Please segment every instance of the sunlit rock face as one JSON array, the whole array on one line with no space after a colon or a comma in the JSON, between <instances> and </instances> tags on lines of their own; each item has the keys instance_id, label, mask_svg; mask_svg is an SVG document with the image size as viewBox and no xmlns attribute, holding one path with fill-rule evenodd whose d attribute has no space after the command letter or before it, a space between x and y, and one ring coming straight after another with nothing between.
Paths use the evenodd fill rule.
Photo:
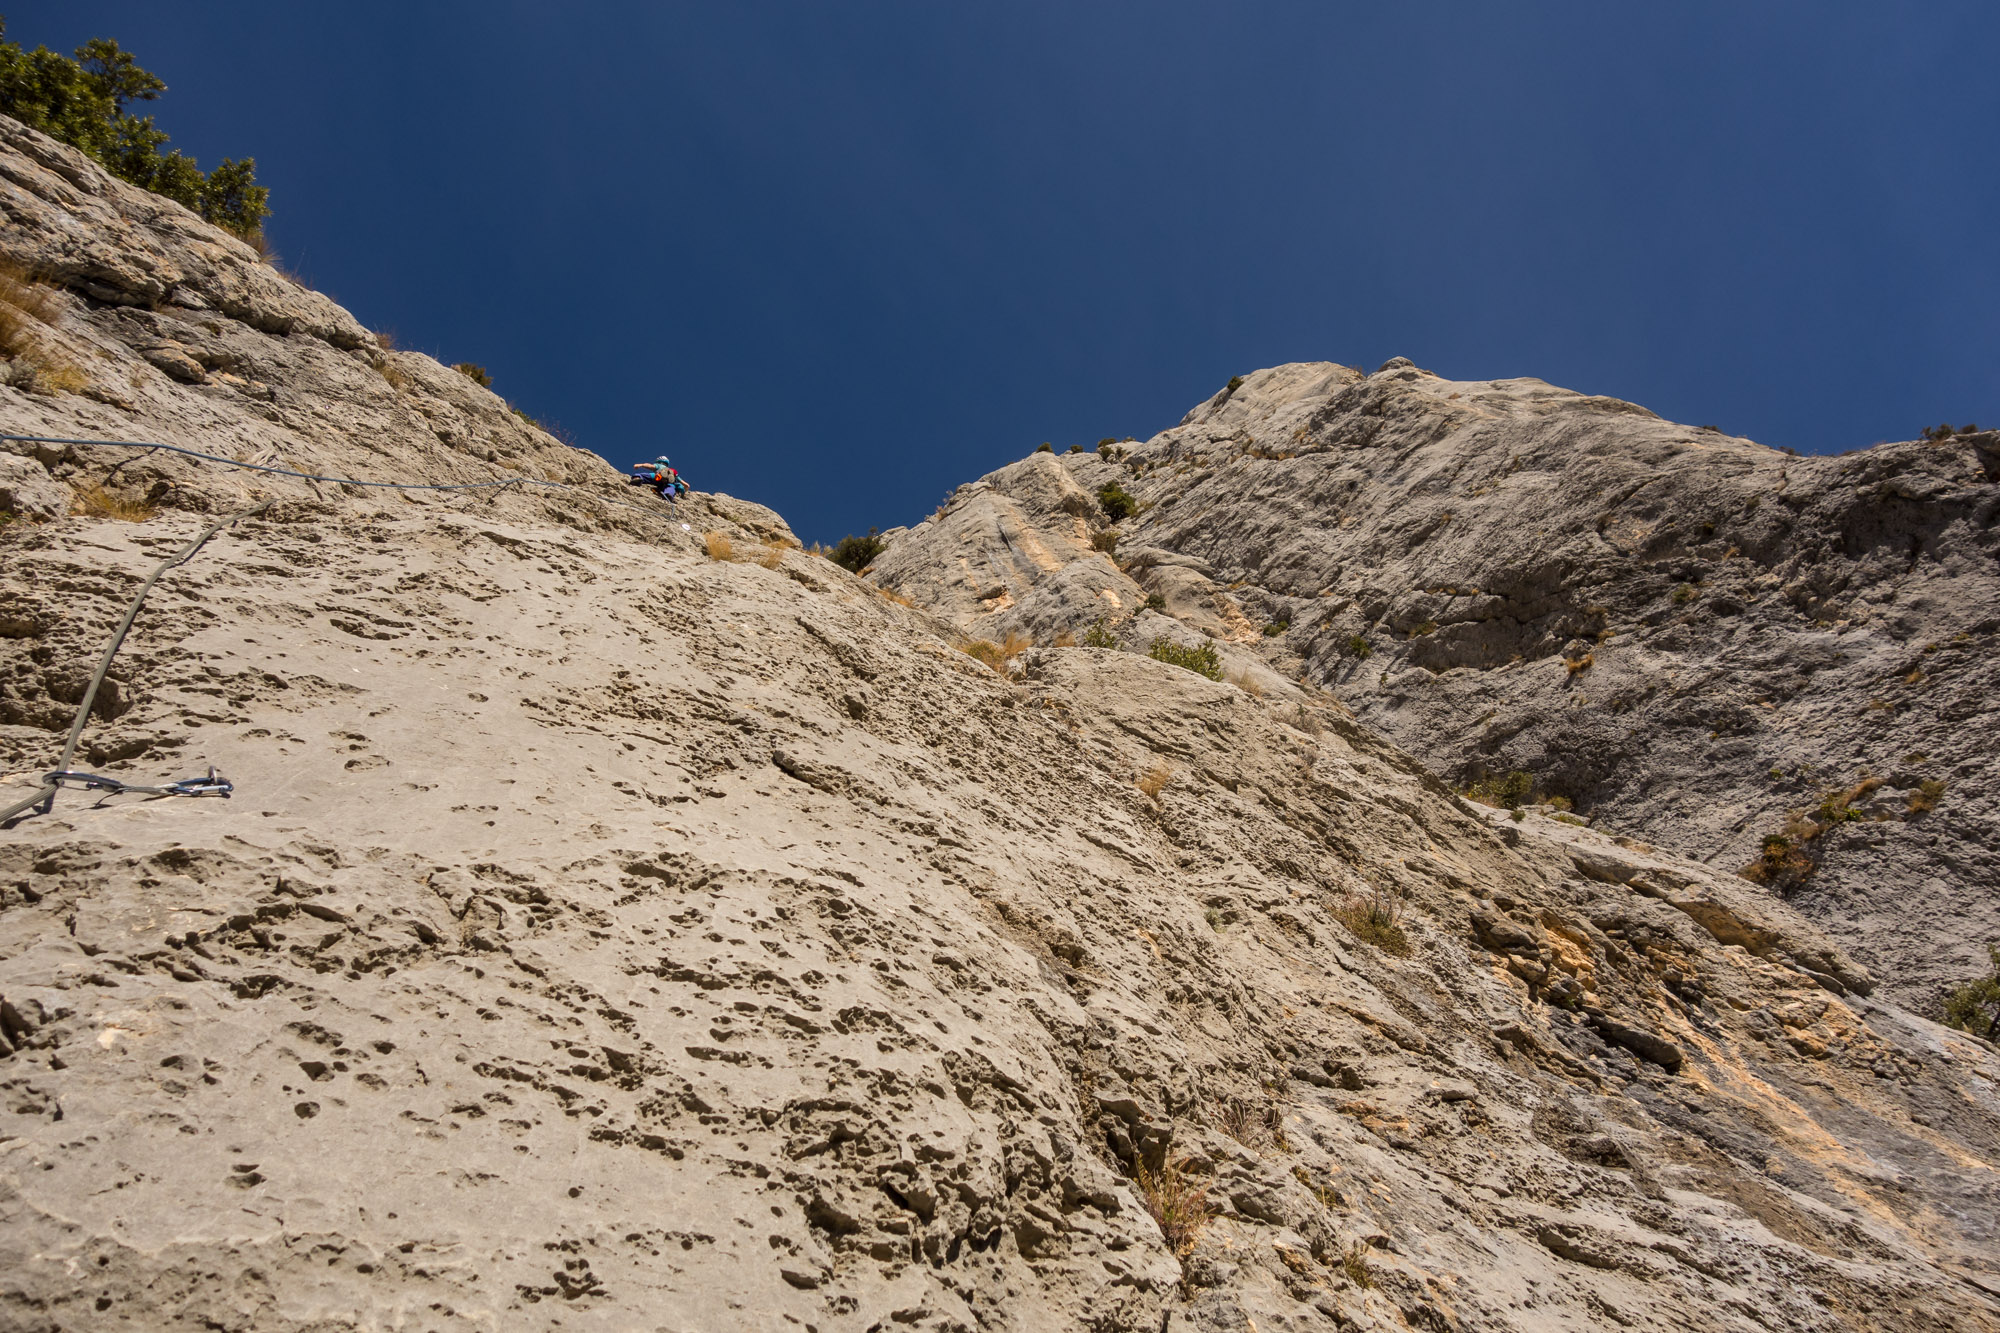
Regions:
<instances>
[{"instance_id":1,"label":"sunlit rock face","mask_svg":"<svg viewBox=\"0 0 2000 1333\"><path fill-rule=\"evenodd\" d=\"M1679 632L1687 654L1775 598L1719 616L1740 555L1661 569L1701 594L1641 627L1613 584L1597 663L1566 674L1568 573L1481 582L1403 611L1393 562L1466 540L1473 505L1399 547L1258 478L1338 456L1342 422L1378 421L1380 487L1488 485L1423 461L1460 419L1671 427L1531 384L1467 388L1311 366L1260 375L1122 463L1041 457L894 541L868 580L801 551L770 510L713 495L668 510L428 357L394 351L224 235L0 120L0 253L49 279L56 311L0 385L0 429L33 436L143 439L325 475L444 485L529 476L569 487L395 493L228 470L180 456L23 442L8 452L0 568L0 802L35 789L139 580L215 518L271 501L160 578L83 733L79 762L142 783L221 768L233 799L138 799L72 791L0 833L0 1324L26 1329L1547 1329L1986 1329L1998 1322L1995 1052L1880 999L1898 983L1846 937L1674 842L1467 804L1410 754L1425 681L1536 679L1580 721L1614 717L1598 684ZM1222 680L1112 648L1042 646L980 662L960 645L1014 630L1053 645L1066 629L1221 648ZM1456 625L1461 598L1499 598L1519 625L1452 651L1523 658L1430 672L1414 654ZM1573 542L1525 490L1581 484L1504 455L1491 472L1551 562ZM1975 784L1956 780L1932 813L1905 821L1887 784L1855 798L1882 844L1944 830ZM1261 549L1286 550L1287 583L1197 534L1263 506ZM1150 505L1106 552L1099 489L1112 478ZM1628 494L1572 540L1637 543ZM1947 635L1925 668L1944 691L1965 651ZM1711 451L1786 470L1810 466L1719 439ZM1935 467L1983 456L1963 443L1903 453ZM1328 646L1365 631L1376 656L1348 665ZM1419 611L1440 628L1404 639L1382 627Z\"/></svg>"},{"instance_id":2,"label":"sunlit rock face","mask_svg":"<svg viewBox=\"0 0 2000 1333\"><path fill-rule=\"evenodd\" d=\"M1140 501L1141 513L1114 525L1101 510L1082 522L1092 535L1115 526L1117 561L1158 610L1109 615L1128 648L1183 630L1211 637L1235 670L1324 689L1462 790L1517 772L1605 830L1655 842L1725 871L1744 870L1838 938L1898 1002L1935 1014L1946 989L1988 969L1985 942L2000 939L2000 823L1991 735L1999 732L2000 432L1885 445L1833 457L1799 457L1532 380L1448 382L1397 358L1372 375L1321 362L1247 375L1153 439L1100 452L1040 456L1092 497L1113 482ZM1037 593L1099 563L1072 515L1033 503L1019 463L960 490L941 515L900 535L873 577L982 636L1080 634L1106 607ZM941 594L923 571L1002 564L998 551L1038 544L1081 552L1052 573L1022 561L1008 566L1007 599L981 603ZM1001 543L969 515L1006 510L1037 531ZM1763 865L1766 839L1789 831L1790 849Z\"/></svg>"}]
</instances>

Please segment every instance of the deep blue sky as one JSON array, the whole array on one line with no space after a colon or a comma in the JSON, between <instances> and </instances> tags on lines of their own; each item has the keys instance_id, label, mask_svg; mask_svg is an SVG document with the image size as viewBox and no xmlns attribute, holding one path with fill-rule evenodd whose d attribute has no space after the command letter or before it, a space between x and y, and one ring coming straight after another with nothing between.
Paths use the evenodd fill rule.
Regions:
<instances>
[{"instance_id":1,"label":"deep blue sky","mask_svg":"<svg viewBox=\"0 0 2000 1333\"><path fill-rule=\"evenodd\" d=\"M202 163L251 153L274 196L270 233L287 265L407 346L489 366L502 393L620 464L667 450L696 484L773 504L810 540L916 520L953 486L1034 448L1163 429L1234 373L1302 358L1373 366L1398 353L1455 379L1528 374L1810 453L1908 437L1940 419L2000 421L2000 81L2000 4L1976 3L1450 4L938 3L177 3L0 3L12 39L66 50L95 34L117 38L171 85L157 118Z\"/></svg>"}]
</instances>

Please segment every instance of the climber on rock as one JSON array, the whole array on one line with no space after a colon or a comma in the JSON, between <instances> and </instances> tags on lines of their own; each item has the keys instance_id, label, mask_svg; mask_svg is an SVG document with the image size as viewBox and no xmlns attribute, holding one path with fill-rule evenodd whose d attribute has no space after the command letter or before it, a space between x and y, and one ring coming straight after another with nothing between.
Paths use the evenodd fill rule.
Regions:
<instances>
[{"instance_id":1,"label":"climber on rock","mask_svg":"<svg viewBox=\"0 0 2000 1333\"><path fill-rule=\"evenodd\" d=\"M688 487L664 454L651 463L639 463L634 465L630 484L652 486L657 494L671 503L677 503L677 496L687 493Z\"/></svg>"}]
</instances>

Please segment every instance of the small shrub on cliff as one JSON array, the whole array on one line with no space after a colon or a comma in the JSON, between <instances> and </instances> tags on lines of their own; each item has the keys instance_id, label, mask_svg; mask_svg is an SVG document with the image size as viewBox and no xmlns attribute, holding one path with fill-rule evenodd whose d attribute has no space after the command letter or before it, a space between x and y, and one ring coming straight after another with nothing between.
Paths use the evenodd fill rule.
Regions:
<instances>
[{"instance_id":1,"label":"small shrub on cliff","mask_svg":"<svg viewBox=\"0 0 2000 1333\"><path fill-rule=\"evenodd\" d=\"M154 517L158 511L149 501L127 498L109 490L100 483L89 483L78 487L73 492L71 513L82 517L105 518L128 522L144 522Z\"/></svg>"},{"instance_id":2,"label":"small shrub on cliff","mask_svg":"<svg viewBox=\"0 0 2000 1333\"><path fill-rule=\"evenodd\" d=\"M1489 775L1476 780L1463 790L1463 794L1469 798L1494 808L1517 810L1532 797L1534 786L1533 774L1523 770L1515 770L1502 775Z\"/></svg>"},{"instance_id":3,"label":"small shrub on cliff","mask_svg":"<svg viewBox=\"0 0 2000 1333\"><path fill-rule=\"evenodd\" d=\"M483 367L469 362L454 363L451 368L469 379L482 388L490 388L492 384L491 374Z\"/></svg>"},{"instance_id":4,"label":"small shrub on cliff","mask_svg":"<svg viewBox=\"0 0 2000 1333\"><path fill-rule=\"evenodd\" d=\"M1114 523L1122 522L1137 511L1138 502L1115 481L1104 484L1099 488L1098 495L1099 504L1108 519Z\"/></svg>"},{"instance_id":5,"label":"small shrub on cliff","mask_svg":"<svg viewBox=\"0 0 2000 1333\"><path fill-rule=\"evenodd\" d=\"M1219 652L1211 641L1194 648L1188 648L1162 637L1153 639L1148 655L1154 659L1189 670L1213 680L1221 681L1223 673Z\"/></svg>"},{"instance_id":6,"label":"small shrub on cliff","mask_svg":"<svg viewBox=\"0 0 2000 1333\"><path fill-rule=\"evenodd\" d=\"M1116 528L1107 528L1092 535L1090 543L1093 550L1115 556L1116 550L1120 535Z\"/></svg>"},{"instance_id":7,"label":"small shrub on cliff","mask_svg":"<svg viewBox=\"0 0 2000 1333\"><path fill-rule=\"evenodd\" d=\"M1212 1114L1212 1122L1217 1129L1243 1146L1257 1152L1274 1147L1282 1151L1288 1147L1283 1130L1283 1109L1280 1103L1272 1101L1259 1104L1232 1097L1218 1103Z\"/></svg>"},{"instance_id":8,"label":"small shrub on cliff","mask_svg":"<svg viewBox=\"0 0 2000 1333\"><path fill-rule=\"evenodd\" d=\"M1832 828L1869 817L1853 806L1883 784L1881 778L1865 777L1848 788L1836 788L1823 793L1818 806L1811 811L1792 810L1781 832L1763 837L1758 858L1738 871L1741 877L1789 895L1817 873L1819 862L1809 846Z\"/></svg>"},{"instance_id":9,"label":"small shrub on cliff","mask_svg":"<svg viewBox=\"0 0 2000 1333\"><path fill-rule=\"evenodd\" d=\"M1053 453L1053 445L1049 442L1042 442L1034 452L1039 453Z\"/></svg>"},{"instance_id":10,"label":"small shrub on cliff","mask_svg":"<svg viewBox=\"0 0 2000 1333\"><path fill-rule=\"evenodd\" d=\"M1163 760L1135 779L1135 786L1150 799L1157 803L1161 791L1172 781L1173 771Z\"/></svg>"},{"instance_id":11,"label":"small shrub on cliff","mask_svg":"<svg viewBox=\"0 0 2000 1333\"><path fill-rule=\"evenodd\" d=\"M1226 385L1225 392L1231 394L1240 389L1245 381L1243 377L1239 375L1237 376L1232 376Z\"/></svg>"},{"instance_id":12,"label":"small shrub on cliff","mask_svg":"<svg viewBox=\"0 0 2000 1333\"><path fill-rule=\"evenodd\" d=\"M1987 946L1992 968L1990 975L1957 988L1946 1000L1944 1011L1947 1026L1992 1040L2000 1039L2000 945L1991 944Z\"/></svg>"},{"instance_id":13,"label":"small shrub on cliff","mask_svg":"<svg viewBox=\"0 0 2000 1333\"><path fill-rule=\"evenodd\" d=\"M1372 655L1373 649L1369 640L1361 634L1353 634L1349 639L1346 646L1348 655L1360 660L1365 660Z\"/></svg>"},{"instance_id":14,"label":"small shrub on cliff","mask_svg":"<svg viewBox=\"0 0 2000 1333\"><path fill-rule=\"evenodd\" d=\"M1216 1212L1207 1195L1207 1182L1190 1176L1183 1165L1168 1160L1157 1175L1140 1166L1137 1172L1137 1182L1150 1214L1177 1258L1186 1257Z\"/></svg>"},{"instance_id":15,"label":"small shrub on cliff","mask_svg":"<svg viewBox=\"0 0 2000 1333\"><path fill-rule=\"evenodd\" d=\"M1684 583L1675 587L1670 595L1671 602L1676 605L1684 605L1696 599L1699 594L1699 589L1693 583Z\"/></svg>"},{"instance_id":16,"label":"small shrub on cliff","mask_svg":"<svg viewBox=\"0 0 2000 1333\"><path fill-rule=\"evenodd\" d=\"M1275 637L1283 635L1289 631L1291 624L1289 616L1281 615L1263 627L1263 634L1267 637Z\"/></svg>"},{"instance_id":17,"label":"small shrub on cliff","mask_svg":"<svg viewBox=\"0 0 2000 1333\"><path fill-rule=\"evenodd\" d=\"M1121 646L1118 638L1105 619L1100 617L1087 628L1082 639L1082 645L1089 648L1108 649L1116 649Z\"/></svg>"},{"instance_id":18,"label":"small shrub on cliff","mask_svg":"<svg viewBox=\"0 0 2000 1333\"><path fill-rule=\"evenodd\" d=\"M1378 885L1367 896L1349 895L1332 909L1332 914L1357 938L1393 956L1408 957L1412 950L1402 926L1402 909L1400 901Z\"/></svg>"},{"instance_id":19,"label":"small shrub on cliff","mask_svg":"<svg viewBox=\"0 0 2000 1333\"><path fill-rule=\"evenodd\" d=\"M965 641L959 645L962 651L980 661L998 674L1007 675L1013 659L1034 645L1031 639L1017 631L1010 631L1000 643L982 639Z\"/></svg>"},{"instance_id":20,"label":"small shrub on cliff","mask_svg":"<svg viewBox=\"0 0 2000 1333\"><path fill-rule=\"evenodd\" d=\"M1918 790L1907 797L1906 806L1908 813L1912 815L1925 814L1936 808L1948 786L1946 781L1939 779L1924 779L1919 784Z\"/></svg>"},{"instance_id":21,"label":"small shrub on cliff","mask_svg":"<svg viewBox=\"0 0 2000 1333\"><path fill-rule=\"evenodd\" d=\"M1144 603L1145 609L1157 611L1164 611L1166 604L1166 600L1163 594L1155 592L1148 595Z\"/></svg>"},{"instance_id":22,"label":"small shrub on cliff","mask_svg":"<svg viewBox=\"0 0 2000 1333\"><path fill-rule=\"evenodd\" d=\"M847 535L834 547L830 558L837 564L857 574L869 566L882 549L883 544L879 537L879 528L871 527L867 535L860 537Z\"/></svg>"},{"instance_id":23,"label":"small shrub on cliff","mask_svg":"<svg viewBox=\"0 0 2000 1333\"><path fill-rule=\"evenodd\" d=\"M73 60L39 46L32 53L4 39L4 20L0 20L0 112L84 152L118 177L183 204L207 220L245 238L255 237L269 211L267 189L255 183L255 159L226 160L205 176L194 160L177 151L162 152L170 137L155 127L153 117L129 114L128 104L156 100L167 87L159 77L145 70L113 40L96 38L75 49Z\"/></svg>"}]
</instances>

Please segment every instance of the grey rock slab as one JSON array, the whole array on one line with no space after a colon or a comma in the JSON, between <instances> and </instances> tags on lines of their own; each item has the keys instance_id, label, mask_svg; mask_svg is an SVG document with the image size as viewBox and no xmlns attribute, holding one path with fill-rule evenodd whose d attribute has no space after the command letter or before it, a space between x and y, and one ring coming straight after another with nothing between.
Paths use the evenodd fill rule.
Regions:
<instances>
[{"instance_id":1,"label":"grey rock slab","mask_svg":"<svg viewBox=\"0 0 2000 1333\"><path fill-rule=\"evenodd\" d=\"M1764 841L1870 779L1881 784L1803 844L1803 870L1753 892L1784 897L1831 934L1899 1000L1935 1013L1946 988L1983 971L1985 942L2000 938L1995 769L1982 739L1994 730L2000 589L1992 515L2000 504L2000 435L1994 431L1804 458L1532 379L1450 382L1397 357L1372 375L1320 362L1250 372L1150 441L1062 461L1086 492L1116 480L1142 507L1120 527L1123 570L1188 629L1335 694L1366 722L1460 787L1517 770L1600 825L1735 873L1758 863ZM967 626L1005 617L935 595L902 571L949 566L968 539L947 522L913 528L877 579ZM967 488L987 508L1006 507L1021 475L1017 463ZM1093 605L1064 623L1041 615L1031 633L1045 643L1104 614ZM1142 651L1137 623L1114 613L1109 629ZM1019 512L1051 531L1066 523L1029 504Z\"/></svg>"}]
</instances>

